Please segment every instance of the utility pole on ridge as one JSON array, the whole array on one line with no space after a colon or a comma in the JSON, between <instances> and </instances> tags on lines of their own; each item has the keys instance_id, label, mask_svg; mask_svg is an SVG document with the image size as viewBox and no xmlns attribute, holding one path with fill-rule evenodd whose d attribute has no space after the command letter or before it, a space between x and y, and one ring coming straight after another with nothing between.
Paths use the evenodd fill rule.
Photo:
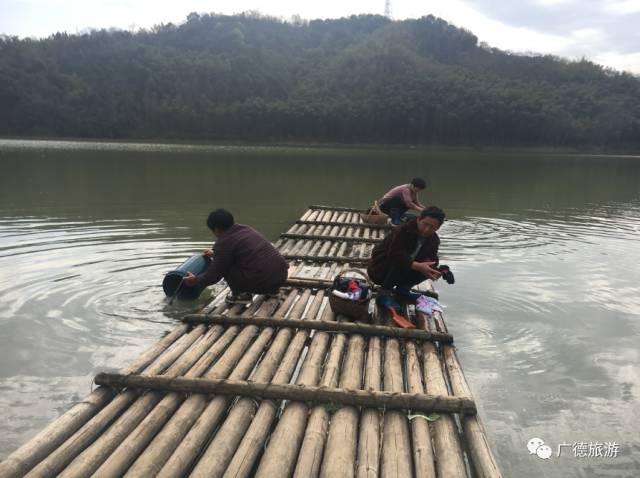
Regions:
<instances>
[{"instance_id":1,"label":"utility pole on ridge","mask_svg":"<svg viewBox=\"0 0 640 478\"><path fill-rule=\"evenodd\" d=\"M391 19L391 0L385 0L385 5L384 16L390 19Z\"/></svg>"}]
</instances>

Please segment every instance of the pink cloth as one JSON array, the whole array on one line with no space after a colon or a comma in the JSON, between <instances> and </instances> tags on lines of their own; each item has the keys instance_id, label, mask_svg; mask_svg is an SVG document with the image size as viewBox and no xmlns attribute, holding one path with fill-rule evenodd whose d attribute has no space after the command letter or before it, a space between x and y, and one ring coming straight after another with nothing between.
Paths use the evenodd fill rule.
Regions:
<instances>
[{"instance_id":1,"label":"pink cloth","mask_svg":"<svg viewBox=\"0 0 640 478\"><path fill-rule=\"evenodd\" d=\"M410 184L403 184L393 188L384 195L381 200L381 203L383 203L390 199L394 197L401 197L407 208L412 209L419 208L417 202L417 198L416 194L412 189Z\"/></svg>"}]
</instances>

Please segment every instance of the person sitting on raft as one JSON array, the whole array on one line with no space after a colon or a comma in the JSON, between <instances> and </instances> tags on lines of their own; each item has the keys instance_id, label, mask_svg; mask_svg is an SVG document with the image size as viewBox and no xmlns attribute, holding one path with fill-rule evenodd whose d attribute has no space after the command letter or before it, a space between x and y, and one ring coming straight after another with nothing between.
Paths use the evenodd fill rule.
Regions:
<instances>
[{"instance_id":1,"label":"person sitting on raft","mask_svg":"<svg viewBox=\"0 0 640 478\"><path fill-rule=\"evenodd\" d=\"M406 217L405 213L409 210L421 211L426 207L417 200L417 193L425 189L426 185L425 181L421 178L414 178L410 183L397 186L388 191L378 202L381 211L391 218L392 224L397 225L401 224Z\"/></svg>"},{"instance_id":2,"label":"person sitting on raft","mask_svg":"<svg viewBox=\"0 0 640 478\"><path fill-rule=\"evenodd\" d=\"M378 244L374 248L368 264L367 273L372 281L381 286L379 293L379 303L385 307L392 303L392 289L396 287L396 292L402 295L408 295L412 286L421 283L427 279L436 280L441 277L441 272L437 270L439 260L438 251L440 240L436 232L445 221L445 214L443 210L435 206L431 206L422 210L418 218L409 221L395 228Z\"/></svg>"},{"instance_id":3,"label":"person sitting on raft","mask_svg":"<svg viewBox=\"0 0 640 478\"><path fill-rule=\"evenodd\" d=\"M209 214L207 221L207 226L217 238L211 252L206 250L205 255L212 255L212 260L206 271L196 276L189 272L183 279L184 283L189 286L200 285L208 286L216 283L223 277L231 289L231 294L227 298L227 302L242 303L247 303L251 301L251 294L264 294L275 295L279 292L279 288L285 284L288 276L288 265L284 258L264 236L254 229L246 225L236 224L231 213L224 209L217 209Z\"/></svg>"}]
</instances>

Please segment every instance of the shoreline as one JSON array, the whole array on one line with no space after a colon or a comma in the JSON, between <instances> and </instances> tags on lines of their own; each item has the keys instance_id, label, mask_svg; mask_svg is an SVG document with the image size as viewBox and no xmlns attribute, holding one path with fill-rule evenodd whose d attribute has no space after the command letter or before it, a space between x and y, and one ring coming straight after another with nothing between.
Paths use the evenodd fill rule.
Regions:
<instances>
[{"instance_id":1,"label":"shoreline","mask_svg":"<svg viewBox=\"0 0 640 478\"><path fill-rule=\"evenodd\" d=\"M171 139L96 138L29 136L20 137L0 136L0 142L17 141L66 142L94 144L145 145L180 146L213 147L285 148L324 149L412 151L421 152L438 151L492 153L552 154L563 155L585 155L594 156L605 155L628 156L632 157L640 156L640 151L631 150L609 149L590 147L518 146L479 145L478 146L458 145L414 144L382 143L337 143L312 141L308 142L300 141L265 141L231 140Z\"/></svg>"}]
</instances>

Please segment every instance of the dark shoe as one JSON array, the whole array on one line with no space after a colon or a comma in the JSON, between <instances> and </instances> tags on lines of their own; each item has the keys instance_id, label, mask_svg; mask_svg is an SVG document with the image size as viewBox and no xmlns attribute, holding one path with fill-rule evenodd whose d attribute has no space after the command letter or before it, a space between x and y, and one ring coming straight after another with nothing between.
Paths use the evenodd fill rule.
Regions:
<instances>
[{"instance_id":1,"label":"dark shoe","mask_svg":"<svg viewBox=\"0 0 640 478\"><path fill-rule=\"evenodd\" d=\"M438 271L442 274L442 278L449 284L453 284L455 283L455 279L453 274L450 269L449 266L445 265L441 265L438 267Z\"/></svg>"},{"instance_id":2,"label":"dark shoe","mask_svg":"<svg viewBox=\"0 0 640 478\"><path fill-rule=\"evenodd\" d=\"M405 287L401 287L395 286L394 291L395 295L404 299L408 302L414 304L421 294L411 292L410 288Z\"/></svg>"},{"instance_id":3,"label":"dark shoe","mask_svg":"<svg viewBox=\"0 0 640 478\"><path fill-rule=\"evenodd\" d=\"M393 308L398 310L401 308L400 304L396 301L392 295L386 294L379 294L376 300L377 305L381 307L388 308Z\"/></svg>"},{"instance_id":4,"label":"dark shoe","mask_svg":"<svg viewBox=\"0 0 640 478\"><path fill-rule=\"evenodd\" d=\"M249 293L242 293L238 294L228 294L225 299L227 304L248 304L252 302L252 295Z\"/></svg>"}]
</instances>

